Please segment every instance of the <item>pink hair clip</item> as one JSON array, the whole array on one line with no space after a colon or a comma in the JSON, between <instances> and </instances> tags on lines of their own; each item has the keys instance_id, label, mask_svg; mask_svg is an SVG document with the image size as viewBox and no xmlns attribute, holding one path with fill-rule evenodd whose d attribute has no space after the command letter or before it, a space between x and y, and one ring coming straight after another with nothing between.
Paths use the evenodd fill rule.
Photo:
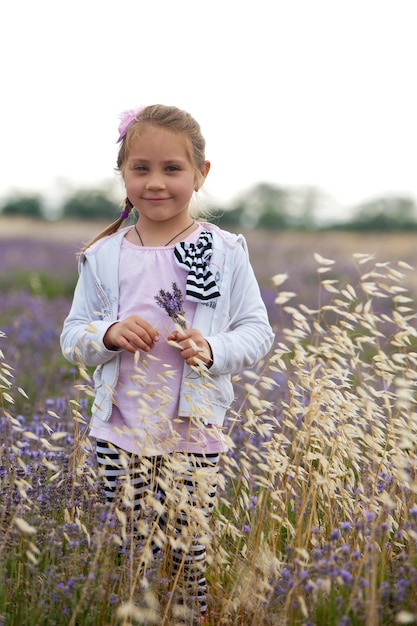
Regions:
<instances>
[{"instance_id":1,"label":"pink hair clip","mask_svg":"<svg viewBox=\"0 0 417 626\"><path fill-rule=\"evenodd\" d=\"M141 105L133 109L122 112L119 117L120 123L118 127L119 135L116 144L123 140L126 135L128 130L133 123L137 121L137 117L140 111L145 107Z\"/></svg>"}]
</instances>

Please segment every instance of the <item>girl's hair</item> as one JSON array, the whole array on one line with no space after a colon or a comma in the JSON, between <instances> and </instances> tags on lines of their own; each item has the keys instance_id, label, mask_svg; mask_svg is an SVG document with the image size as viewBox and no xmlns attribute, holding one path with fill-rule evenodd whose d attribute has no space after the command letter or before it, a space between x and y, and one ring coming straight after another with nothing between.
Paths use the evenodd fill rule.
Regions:
<instances>
[{"instance_id":1,"label":"girl's hair","mask_svg":"<svg viewBox=\"0 0 417 626\"><path fill-rule=\"evenodd\" d=\"M137 114L122 139L117 158L117 166L116 171L122 172L124 166L129 156L132 141L139 136L142 130L149 126L155 126L165 128L182 135L186 141L186 148L189 159L194 168L199 187L203 180L201 172L205 162L205 141L198 123L189 113L174 106L167 106L159 104L143 107ZM116 232L134 208L130 200L126 197L120 216L83 247L83 251L100 239Z\"/></svg>"}]
</instances>

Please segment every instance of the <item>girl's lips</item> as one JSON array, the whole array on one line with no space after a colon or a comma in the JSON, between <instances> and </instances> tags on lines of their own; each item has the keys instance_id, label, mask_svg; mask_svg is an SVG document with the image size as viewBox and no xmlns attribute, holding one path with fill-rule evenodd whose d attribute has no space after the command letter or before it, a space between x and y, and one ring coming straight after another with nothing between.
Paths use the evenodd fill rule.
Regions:
<instances>
[{"instance_id":1,"label":"girl's lips","mask_svg":"<svg viewBox=\"0 0 417 626\"><path fill-rule=\"evenodd\" d=\"M161 197L151 198L146 198L148 197L142 199L145 200L145 201L153 203L158 203L166 201L170 199L169 197L159 198Z\"/></svg>"}]
</instances>

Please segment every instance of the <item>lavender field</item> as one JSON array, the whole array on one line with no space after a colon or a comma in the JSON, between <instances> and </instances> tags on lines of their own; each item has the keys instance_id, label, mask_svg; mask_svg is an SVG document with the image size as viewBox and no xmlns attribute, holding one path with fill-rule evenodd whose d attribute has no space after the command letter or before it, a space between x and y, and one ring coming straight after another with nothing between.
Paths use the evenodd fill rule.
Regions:
<instances>
[{"instance_id":1,"label":"lavender field","mask_svg":"<svg viewBox=\"0 0 417 626\"><path fill-rule=\"evenodd\" d=\"M210 544L208 623L214 625L268 626L275 625L376 625L417 623L417 427L416 412L417 350L415 309L417 259L413 234L370 235L247 232L252 260L277 338L272 353L255 369L236 376L236 399L225 430L233 448L224 461ZM99 229L95 224L42 225L0 220L0 455L0 626L176 624L179 616L163 562L144 577L137 561L145 557L133 540L129 542L125 510L109 517L95 464L94 443L86 437L91 391L90 372L74 368L61 357L58 339L76 278L75 251ZM126 546L123 561L118 560L121 544Z\"/></svg>"}]
</instances>

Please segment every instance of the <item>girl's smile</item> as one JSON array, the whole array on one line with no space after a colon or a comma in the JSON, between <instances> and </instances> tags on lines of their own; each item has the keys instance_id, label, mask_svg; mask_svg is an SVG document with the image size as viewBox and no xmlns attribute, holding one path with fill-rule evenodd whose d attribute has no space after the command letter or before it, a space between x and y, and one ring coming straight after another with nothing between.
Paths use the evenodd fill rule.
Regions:
<instances>
[{"instance_id":1,"label":"girl's smile","mask_svg":"<svg viewBox=\"0 0 417 626\"><path fill-rule=\"evenodd\" d=\"M162 203L170 199L170 197L165 197L161 198L157 197L143 197L143 201L144 200L150 203L157 204Z\"/></svg>"}]
</instances>

